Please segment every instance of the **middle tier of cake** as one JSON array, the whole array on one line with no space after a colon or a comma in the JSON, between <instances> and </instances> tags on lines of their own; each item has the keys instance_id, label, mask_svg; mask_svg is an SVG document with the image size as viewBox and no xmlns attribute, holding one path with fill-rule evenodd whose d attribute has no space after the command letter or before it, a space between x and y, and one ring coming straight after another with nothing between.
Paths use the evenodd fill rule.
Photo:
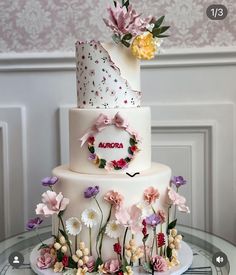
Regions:
<instances>
[{"instance_id":1,"label":"middle tier of cake","mask_svg":"<svg viewBox=\"0 0 236 275\"><path fill-rule=\"evenodd\" d=\"M99 221L101 217L101 210L103 213L103 224L108 219L110 208L108 201L103 197L108 197L111 201L116 196L117 202L120 198L122 202L122 208L128 209L127 215L131 215L127 222L131 224L131 220L135 218L132 213L131 207L137 207L142 210L143 218L153 214L153 208L155 211L162 210L167 217L168 207L168 191L171 175L171 169L165 165L157 163L152 163L151 168L133 177L124 174L112 175L93 175L81 174L70 171L67 166L62 166L58 167L53 170L53 175L59 178L59 181L54 188L57 193L61 191L64 197L69 198L70 202L66 210L63 214L63 218L65 221L73 216L83 220L82 213L85 211L89 212L89 209L94 209L99 217ZM102 254L105 260L116 257L113 251L113 247L115 240L110 238L104 234L104 240ZM144 194L151 186L158 191L157 199L151 206L144 201ZM92 197L86 196L84 192L90 187L94 187L98 185L99 191L96 198L100 206L100 211L96 202ZM99 223L97 220L97 225L92 230L91 240L93 245L92 254L96 256L96 239L99 229ZM79 239L84 241L88 246L89 240L89 232L84 224L82 230L79 235ZM58 222L57 217L54 217L53 224L53 233L56 234L58 230ZM117 210L114 205L109 220L111 221L116 219L115 214ZM142 233L135 236L138 245L142 245ZM166 231L166 224L163 224L158 230ZM140 224L142 220L136 220L132 223ZM123 237L124 233L122 228L121 236ZM111 195L107 195L110 191ZM152 245L148 241L148 245ZM129 238L131 237L129 231ZM150 234L152 235L151 229Z\"/></svg>"},{"instance_id":2,"label":"middle tier of cake","mask_svg":"<svg viewBox=\"0 0 236 275\"><path fill-rule=\"evenodd\" d=\"M70 156L70 169L75 172L87 174L127 173L135 173L149 169L151 165L151 119L149 107L141 107L139 108L98 109L83 109L75 108L70 110L69 115Z\"/></svg>"}]
</instances>

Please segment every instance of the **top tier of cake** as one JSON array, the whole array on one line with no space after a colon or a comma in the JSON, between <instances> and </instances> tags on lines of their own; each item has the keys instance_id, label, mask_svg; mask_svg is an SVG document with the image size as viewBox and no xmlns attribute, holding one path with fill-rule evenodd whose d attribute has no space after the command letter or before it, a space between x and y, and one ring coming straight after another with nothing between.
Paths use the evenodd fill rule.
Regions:
<instances>
[{"instance_id":1,"label":"top tier of cake","mask_svg":"<svg viewBox=\"0 0 236 275\"><path fill-rule=\"evenodd\" d=\"M76 44L76 70L77 90L78 108L94 109L99 108L122 108L139 107L141 99L140 84L140 65L138 60L130 54L130 50L123 46L112 43L102 43L93 41L89 42L78 42Z\"/></svg>"}]
</instances>

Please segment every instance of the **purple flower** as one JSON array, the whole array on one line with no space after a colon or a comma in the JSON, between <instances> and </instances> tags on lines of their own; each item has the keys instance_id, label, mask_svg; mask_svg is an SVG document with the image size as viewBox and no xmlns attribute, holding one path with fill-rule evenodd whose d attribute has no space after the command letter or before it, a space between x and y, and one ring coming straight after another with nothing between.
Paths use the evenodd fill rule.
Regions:
<instances>
[{"instance_id":1,"label":"purple flower","mask_svg":"<svg viewBox=\"0 0 236 275\"><path fill-rule=\"evenodd\" d=\"M146 224L152 227L156 227L157 225L161 223L161 221L162 221L160 216L157 214L154 214L150 215L150 216L146 218Z\"/></svg>"},{"instance_id":2,"label":"purple flower","mask_svg":"<svg viewBox=\"0 0 236 275\"><path fill-rule=\"evenodd\" d=\"M47 177L43 179L42 180L41 182L43 186L51 186L55 184L56 184L59 179L58 178L54 176L55 177Z\"/></svg>"},{"instance_id":3,"label":"purple flower","mask_svg":"<svg viewBox=\"0 0 236 275\"><path fill-rule=\"evenodd\" d=\"M87 198L91 198L96 196L99 192L99 186L94 186L96 187L88 187L84 192L84 197Z\"/></svg>"},{"instance_id":4,"label":"purple flower","mask_svg":"<svg viewBox=\"0 0 236 275\"><path fill-rule=\"evenodd\" d=\"M90 160L95 160L97 156L95 155L97 154L93 154L91 153L88 158Z\"/></svg>"},{"instance_id":5,"label":"purple flower","mask_svg":"<svg viewBox=\"0 0 236 275\"><path fill-rule=\"evenodd\" d=\"M39 226L43 221L40 217L37 217L33 219L29 219L27 224L26 227L27 230L30 231L37 229Z\"/></svg>"},{"instance_id":6,"label":"purple flower","mask_svg":"<svg viewBox=\"0 0 236 275\"><path fill-rule=\"evenodd\" d=\"M186 180L181 176L175 176L171 179L171 183L175 185L177 189L178 188L181 186L186 184Z\"/></svg>"}]
</instances>

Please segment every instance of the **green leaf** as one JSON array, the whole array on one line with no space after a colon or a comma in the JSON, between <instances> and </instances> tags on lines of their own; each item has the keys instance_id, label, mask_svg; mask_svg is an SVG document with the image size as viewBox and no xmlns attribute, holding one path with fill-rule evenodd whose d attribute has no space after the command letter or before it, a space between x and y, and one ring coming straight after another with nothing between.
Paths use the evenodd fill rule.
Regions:
<instances>
[{"instance_id":1,"label":"green leaf","mask_svg":"<svg viewBox=\"0 0 236 275\"><path fill-rule=\"evenodd\" d=\"M137 142L132 138L130 138L129 142L131 146L133 146L137 144Z\"/></svg>"},{"instance_id":2,"label":"green leaf","mask_svg":"<svg viewBox=\"0 0 236 275\"><path fill-rule=\"evenodd\" d=\"M169 222L168 229L169 230L170 230L176 227L177 219L175 219L175 220L170 223Z\"/></svg>"},{"instance_id":3,"label":"green leaf","mask_svg":"<svg viewBox=\"0 0 236 275\"><path fill-rule=\"evenodd\" d=\"M57 261L60 262L61 262L64 255L61 251L62 250L58 250L57 253Z\"/></svg>"},{"instance_id":4,"label":"green leaf","mask_svg":"<svg viewBox=\"0 0 236 275\"><path fill-rule=\"evenodd\" d=\"M155 28L159 28L163 22L165 17L166 16L163 16L161 17L156 21L154 25L155 25Z\"/></svg>"},{"instance_id":5,"label":"green leaf","mask_svg":"<svg viewBox=\"0 0 236 275\"><path fill-rule=\"evenodd\" d=\"M160 38L170 37L168 36L170 35L158 35L155 37Z\"/></svg>"},{"instance_id":6,"label":"green leaf","mask_svg":"<svg viewBox=\"0 0 236 275\"><path fill-rule=\"evenodd\" d=\"M126 157L125 160L128 164L131 160L129 157Z\"/></svg>"},{"instance_id":7,"label":"green leaf","mask_svg":"<svg viewBox=\"0 0 236 275\"><path fill-rule=\"evenodd\" d=\"M144 262L146 263L142 263L144 264L142 265L144 270L149 273L152 273L152 267L150 262Z\"/></svg>"},{"instance_id":8,"label":"green leaf","mask_svg":"<svg viewBox=\"0 0 236 275\"><path fill-rule=\"evenodd\" d=\"M142 241L145 242L146 242L149 236L149 234L148 234L144 237L143 237Z\"/></svg>"},{"instance_id":9,"label":"green leaf","mask_svg":"<svg viewBox=\"0 0 236 275\"><path fill-rule=\"evenodd\" d=\"M104 159L100 159L99 165L99 169L100 167L101 169L105 167L106 165L106 160Z\"/></svg>"},{"instance_id":10,"label":"green leaf","mask_svg":"<svg viewBox=\"0 0 236 275\"><path fill-rule=\"evenodd\" d=\"M127 47L127 48L130 47L130 43L124 40L121 41L123 45Z\"/></svg>"},{"instance_id":11,"label":"green leaf","mask_svg":"<svg viewBox=\"0 0 236 275\"><path fill-rule=\"evenodd\" d=\"M164 26L159 28L160 32L160 34L165 32L166 31L171 27L169 26Z\"/></svg>"},{"instance_id":12,"label":"green leaf","mask_svg":"<svg viewBox=\"0 0 236 275\"><path fill-rule=\"evenodd\" d=\"M65 238L67 242L69 242L68 235L65 233L67 232L65 232L61 229L59 229L59 230L62 235L63 237L64 235L64 239Z\"/></svg>"},{"instance_id":13,"label":"green leaf","mask_svg":"<svg viewBox=\"0 0 236 275\"><path fill-rule=\"evenodd\" d=\"M171 261L172 255L172 250L168 245L167 248L167 256L170 261Z\"/></svg>"},{"instance_id":14,"label":"green leaf","mask_svg":"<svg viewBox=\"0 0 236 275\"><path fill-rule=\"evenodd\" d=\"M71 258L73 257L69 257L69 261L68 266L70 268L77 268L78 264L79 263L73 262L75 261Z\"/></svg>"},{"instance_id":15,"label":"green leaf","mask_svg":"<svg viewBox=\"0 0 236 275\"><path fill-rule=\"evenodd\" d=\"M156 37L160 34L160 30L161 29L157 28L154 27L152 31L153 36Z\"/></svg>"},{"instance_id":16,"label":"green leaf","mask_svg":"<svg viewBox=\"0 0 236 275\"><path fill-rule=\"evenodd\" d=\"M128 11L129 4L129 0L126 1L126 2L123 0L122 1L122 6L125 6Z\"/></svg>"},{"instance_id":17,"label":"green leaf","mask_svg":"<svg viewBox=\"0 0 236 275\"><path fill-rule=\"evenodd\" d=\"M128 153L132 155L133 155L133 153L131 149L131 147L128 148Z\"/></svg>"},{"instance_id":18,"label":"green leaf","mask_svg":"<svg viewBox=\"0 0 236 275\"><path fill-rule=\"evenodd\" d=\"M115 7L117 7L117 2L115 1L113 1Z\"/></svg>"},{"instance_id":19,"label":"green leaf","mask_svg":"<svg viewBox=\"0 0 236 275\"><path fill-rule=\"evenodd\" d=\"M93 155L95 151L94 146L90 146L89 148L88 146L88 149Z\"/></svg>"},{"instance_id":20,"label":"green leaf","mask_svg":"<svg viewBox=\"0 0 236 275\"><path fill-rule=\"evenodd\" d=\"M130 33L126 34L125 34L122 39L123 40L128 40L132 39L132 34Z\"/></svg>"},{"instance_id":21,"label":"green leaf","mask_svg":"<svg viewBox=\"0 0 236 275\"><path fill-rule=\"evenodd\" d=\"M127 260L126 257L124 257L122 262L122 266L121 271L122 269L123 273L127 271L126 268L128 265L129 265Z\"/></svg>"},{"instance_id":22,"label":"green leaf","mask_svg":"<svg viewBox=\"0 0 236 275\"><path fill-rule=\"evenodd\" d=\"M113 170L121 170L121 168L117 166L113 168L115 169Z\"/></svg>"},{"instance_id":23,"label":"green leaf","mask_svg":"<svg viewBox=\"0 0 236 275\"><path fill-rule=\"evenodd\" d=\"M122 41L121 40L120 36L119 36L115 34L111 36L113 37L112 38L116 44L118 44Z\"/></svg>"},{"instance_id":24,"label":"green leaf","mask_svg":"<svg viewBox=\"0 0 236 275\"><path fill-rule=\"evenodd\" d=\"M97 272L98 270L98 266L102 264L103 262L101 258L99 257L98 257L95 263L94 271Z\"/></svg>"}]
</instances>

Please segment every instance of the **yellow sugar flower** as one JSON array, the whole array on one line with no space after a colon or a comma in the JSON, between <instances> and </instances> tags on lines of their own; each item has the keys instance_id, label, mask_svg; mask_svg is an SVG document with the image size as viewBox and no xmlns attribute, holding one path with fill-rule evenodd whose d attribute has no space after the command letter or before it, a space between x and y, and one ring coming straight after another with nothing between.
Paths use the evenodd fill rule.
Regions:
<instances>
[{"instance_id":1,"label":"yellow sugar flower","mask_svg":"<svg viewBox=\"0 0 236 275\"><path fill-rule=\"evenodd\" d=\"M131 51L134 56L139 59L149 60L150 59L154 58L157 49L154 37L153 36L151 33L146 34L138 35L133 41L131 47Z\"/></svg>"},{"instance_id":2,"label":"yellow sugar flower","mask_svg":"<svg viewBox=\"0 0 236 275\"><path fill-rule=\"evenodd\" d=\"M54 272L57 273L62 272L62 271L64 267L62 263L63 262L56 262L54 266Z\"/></svg>"}]
</instances>

